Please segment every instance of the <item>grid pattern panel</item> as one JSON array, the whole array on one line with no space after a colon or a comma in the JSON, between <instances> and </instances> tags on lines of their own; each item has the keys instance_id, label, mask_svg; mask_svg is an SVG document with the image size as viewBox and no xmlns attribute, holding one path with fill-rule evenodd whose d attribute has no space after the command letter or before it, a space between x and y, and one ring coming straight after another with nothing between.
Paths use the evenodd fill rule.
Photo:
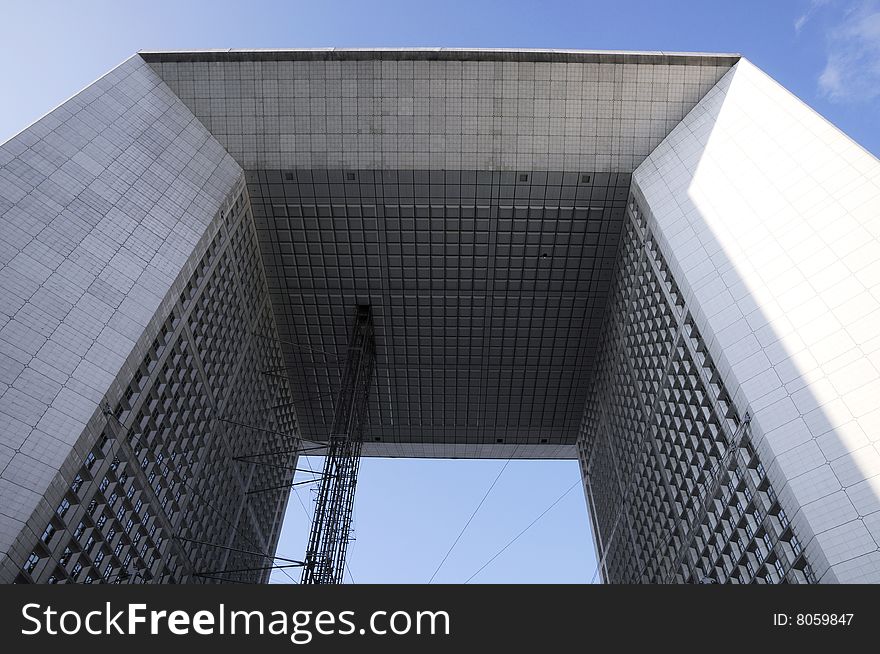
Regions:
<instances>
[{"instance_id":1,"label":"grid pattern panel","mask_svg":"<svg viewBox=\"0 0 880 654\"><path fill-rule=\"evenodd\" d=\"M880 228L880 162L750 62L742 59L706 96L633 175L633 188L649 208L669 262L695 308L695 322L708 338L710 351L725 378L738 380L740 395L753 408L752 437L782 502L821 582L880 582L880 407L876 398L880 397Z\"/></svg>"},{"instance_id":2,"label":"grid pattern panel","mask_svg":"<svg viewBox=\"0 0 880 654\"><path fill-rule=\"evenodd\" d=\"M214 220L217 227L143 360L117 381L123 390L115 404L107 403L101 427L91 438L88 454L71 477L58 480L66 489L58 505L48 512L45 529L20 567L17 581L53 583L165 583L215 581L266 581L268 559L245 552L273 553L288 492L285 487L296 459L293 449L296 426L287 376L269 373L283 363L260 260L245 183L241 181ZM241 460L260 451L276 454ZM268 487L277 490L251 494L247 491Z\"/></svg>"},{"instance_id":3,"label":"grid pattern panel","mask_svg":"<svg viewBox=\"0 0 880 654\"><path fill-rule=\"evenodd\" d=\"M0 516L0 578L11 580L19 571L5 556L19 560L30 553L30 545L46 524L32 524L32 514L49 510L42 498L59 494L64 488L53 486L59 471L82 444L80 437L132 351L140 359L160 328L163 301L211 224L217 210L241 176L241 168L141 58L133 56L0 147L0 437L0 496L6 500Z\"/></svg>"},{"instance_id":4,"label":"grid pattern panel","mask_svg":"<svg viewBox=\"0 0 880 654\"><path fill-rule=\"evenodd\" d=\"M350 330L351 306L371 304L377 332L376 382L372 387L367 438L371 443L410 444L416 443L570 445L574 443L615 259L629 179L629 174L536 172L291 170L248 173L263 257L300 420L308 438L325 439L330 423L339 370Z\"/></svg>"},{"instance_id":5,"label":"grid pattern panel","mask_svg":"<svg viewBox=\"0 0 880 654\"><path fill-rule=\"evenodd\" d=\"M656 241L634 199L630 199L620 256L590 394L587 401L578 446L599 545L601 570L606 580L615 583L798 583L815 581L813 572L750 440L749 421L737 412Z\"/></svg>"},{"instance_id":6,"label":"grid pattern panel","mask_svg":"<svg viewBox=\"0 0 880 654\"><path fill-rule=\"evenodd\" d=\"M331 51L141 53L151 66L246 170L301 168L590 170L631 172L663 139L738 58L730 56L692 56L661 53L630 55L622 53L479 51Z\"/></svg>"}]
</instances>

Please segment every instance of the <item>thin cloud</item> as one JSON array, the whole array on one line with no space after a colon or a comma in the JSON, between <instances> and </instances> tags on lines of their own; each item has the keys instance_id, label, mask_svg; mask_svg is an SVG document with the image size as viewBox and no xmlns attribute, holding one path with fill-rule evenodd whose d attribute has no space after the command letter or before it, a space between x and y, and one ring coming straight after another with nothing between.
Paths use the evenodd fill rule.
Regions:
<instances>
[{"instance_id":1,"label":"thin cloud","mask_svg":"<svg viewBox=\"0 0 880 654\"><path fill-rule=\"evenodd\" d=\"M880 96L880 3L876 0L867 0L856 4L842 14L828 31L826 64L819 77L818 82L820 92L832 101L847 102L862 102L872 100Z\"/></svg>"},{"instance_id":2,"label":"thin cloud","mask_svg":"<svg viewBox=\"0 0 880 654\"><path fill-rule=\"evenodd\" d=\"M796 32L799 33L804 26L813 16L818 10L824 6L829 4L832 0L810 0L809 5L806 11L794 21L794 27Z\"/></svg>"}]
</instances>

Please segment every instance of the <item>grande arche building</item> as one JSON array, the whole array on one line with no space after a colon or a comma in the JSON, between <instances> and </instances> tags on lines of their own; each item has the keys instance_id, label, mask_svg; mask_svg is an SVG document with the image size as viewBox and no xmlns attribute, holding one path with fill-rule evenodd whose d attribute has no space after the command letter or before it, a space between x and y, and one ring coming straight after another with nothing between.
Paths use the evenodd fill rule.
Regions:
<instances>
[{"instance_id":1,"label":"grande arche building","mask_svg":"<svg viewBox=\"0 0 880 654\"><path fill-rule=\"evenodd\" d=\"M0 580L7 582L131 582L266 581L298 455L324 442L356 306L370 305L376 355L363 438L363 456L410 457L576 458L580 461L602 579L614 583L880 582L880 163L747 60L737 55L570 51L566 50L318 50L139 52L0 147Z\"/></svg>"}]
</instances>

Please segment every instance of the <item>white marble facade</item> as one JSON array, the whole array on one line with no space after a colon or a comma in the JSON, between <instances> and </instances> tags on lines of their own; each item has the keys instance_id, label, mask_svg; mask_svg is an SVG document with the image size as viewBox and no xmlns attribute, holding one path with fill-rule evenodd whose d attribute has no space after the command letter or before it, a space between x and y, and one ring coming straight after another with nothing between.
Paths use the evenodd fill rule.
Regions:
<instances>
[{"instance_id":1,"label":"white marble facade","mask_svg":"<svg viewBox=\"0 0 880 654\"><path fill-rule=\"evenodd\" d=\"M738 388L736 404L751 411L756 443L769 474L823 581L880 582L880 295L880 162L748 61L742 58L634 172L632 187L650 209L664 253L727 384Z\"/></svg>"}]
</instances>

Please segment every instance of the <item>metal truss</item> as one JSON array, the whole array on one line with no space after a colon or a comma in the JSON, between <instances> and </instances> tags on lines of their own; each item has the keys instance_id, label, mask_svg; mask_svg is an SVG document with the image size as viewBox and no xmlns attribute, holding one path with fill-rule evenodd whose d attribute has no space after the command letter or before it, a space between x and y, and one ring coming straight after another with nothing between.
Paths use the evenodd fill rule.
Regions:
<instances>
[{"instance_id":1,"label":"metal truss","mask_svg":"<svg viewBox=\"0 0 880 654\"><path fill-rule=\"evenodd\" d=\"M351 539L351 523L362 444L362 432L366 414L368 396L375 360L374 328L369 305L359 305L356 312L354 327L349 345L334 413L323 471L317 495L315 511L303 567L302 584L342 584L345 567L346 550Z\"/></svg>"}]
</instances>

